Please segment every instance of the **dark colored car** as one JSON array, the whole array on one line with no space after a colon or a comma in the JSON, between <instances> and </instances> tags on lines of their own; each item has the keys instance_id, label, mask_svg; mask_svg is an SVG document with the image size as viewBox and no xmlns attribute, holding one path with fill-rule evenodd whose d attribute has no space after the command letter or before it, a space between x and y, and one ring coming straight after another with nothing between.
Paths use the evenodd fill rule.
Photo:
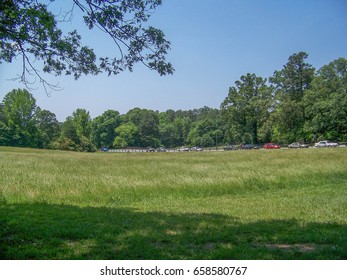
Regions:
<instances>
[{"instance_id":1,"label":"dark colored car","mask_svg":"<svg viewBox=\"0 0 347 280\"><path fill-rule=\"evenodd\" d=\"M264 149L279 149L282 147L278 144L271 143L267 143L264 145Z\"/></svg>"},{"instance_id":2,"label":"dark colored car","mask_svg":"<svg viewBox=\"0 0 347 280\"><path fill-rule=\"evenodd\" d=\"M248 149L246 150L251 149L259 149L259 146L257 146L253 144L244 144L239 147L242 149Z\"/></svg>"},{"instance_id":3,"label":"dark colored car","mask_svg":"<svg viewBox=\"0 0 347 280\"><path fill-rule=\"evenodd\" d=\"M237 148L236 147L232 145L227 145L229 146L224 147L224 150L237 150Z\"/></svg>"}]
</instances>

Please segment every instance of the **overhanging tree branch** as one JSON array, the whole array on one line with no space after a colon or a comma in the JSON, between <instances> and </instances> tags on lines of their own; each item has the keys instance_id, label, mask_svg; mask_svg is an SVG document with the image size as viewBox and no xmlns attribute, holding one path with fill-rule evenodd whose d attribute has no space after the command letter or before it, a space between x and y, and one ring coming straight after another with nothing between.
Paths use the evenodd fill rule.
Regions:
<instances>
[{"instance_id":1,"label":"overhanging tree branch","mask_svg":"<svg viewBox=\"0 0 347 280\"><path fill-rule=\"evenodd\" d=\"M132 71L134 64L140 62L149 68L156 71L161 75L173 74L174 70L171 63L166 62L165 57L170 47L170 42L166 40L162 31L153 27L143 28L142 24L146 22L157 6L161 4L161 0L125 0L121 1L91 0L72 0L72 8L63 15L63 19L59 21L59 16L55 16L48 9L50 5L45 4L38 0L5 0L0 5L0 62L10 62L20 54L22 58L24 71L21 76L21 81L28 86L27 75L36 75L45 88L56 89L55 86L45 81L39 71L34 64L36 60L44 62L43 72L59 75L74 75L76 80L82 75L94 75L105 72L113 76L127 69ZM114 42L116 49L114 58L102 57L97 57L92 49L81 44L81 36L74 30L65 36L57 24L72 20L75 6L79 8L84 14L83 18L89 30L96 27L104 32Z\"/></svg>"}]
</instances>

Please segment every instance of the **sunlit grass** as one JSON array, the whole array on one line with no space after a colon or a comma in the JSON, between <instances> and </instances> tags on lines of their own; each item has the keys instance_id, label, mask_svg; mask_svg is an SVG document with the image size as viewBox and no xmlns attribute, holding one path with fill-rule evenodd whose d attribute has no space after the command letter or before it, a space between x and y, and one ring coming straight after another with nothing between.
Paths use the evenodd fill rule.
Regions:
<instances>
[{"instance_id":1,"label":"sunlit grass","mask_svg":"<svg viewBox=\"0 0 347 280\"><path fill-rule=\"evenodd\" d=\"M347 259L347 149L270 150L188 153L133 153L125 154L97 153L93 154L11 148L0 147L0 258L85 259L222 259L226 258L253 259Z\"/></svg>"}]
</instances>

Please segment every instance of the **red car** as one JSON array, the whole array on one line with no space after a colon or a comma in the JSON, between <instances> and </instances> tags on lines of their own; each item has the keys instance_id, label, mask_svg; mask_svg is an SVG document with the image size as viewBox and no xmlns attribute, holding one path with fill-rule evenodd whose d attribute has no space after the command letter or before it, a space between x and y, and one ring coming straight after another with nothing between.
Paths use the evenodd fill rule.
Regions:
<instances>
[{"instance_id":1,"label":"red car","mask_svg":"<svg viewBox=\"0 0 347 280\"><path fill-rule=\"evenodd\" d=\"M279 149L282 147L280 145L272 143L268 143L264 145L264 149Z\"/></svg>"}]
</instances>

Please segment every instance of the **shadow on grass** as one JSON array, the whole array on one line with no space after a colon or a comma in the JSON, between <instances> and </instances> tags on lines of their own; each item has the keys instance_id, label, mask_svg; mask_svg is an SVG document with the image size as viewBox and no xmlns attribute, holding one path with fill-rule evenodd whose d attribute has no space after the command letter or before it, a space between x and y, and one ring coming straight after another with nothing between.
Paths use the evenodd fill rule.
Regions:
<instances>
[{"instance_id":1,"label":"shadow on grass","mask_svg":"<svg viewBox=\"0 0 347 280\"><path fill-rule=\"evenodd\" d=\"M320 224L316 223L302 224L296 220L283 220L261 221L250 223L243 223L232 217L222 215L200 214L169 214L157 212L144 213L132 208L98 208L43 204L7 204L3 198L0 202L0 259L165 259L347 259L347 227L335 224Z\"/></svg>"}]
</instances>

